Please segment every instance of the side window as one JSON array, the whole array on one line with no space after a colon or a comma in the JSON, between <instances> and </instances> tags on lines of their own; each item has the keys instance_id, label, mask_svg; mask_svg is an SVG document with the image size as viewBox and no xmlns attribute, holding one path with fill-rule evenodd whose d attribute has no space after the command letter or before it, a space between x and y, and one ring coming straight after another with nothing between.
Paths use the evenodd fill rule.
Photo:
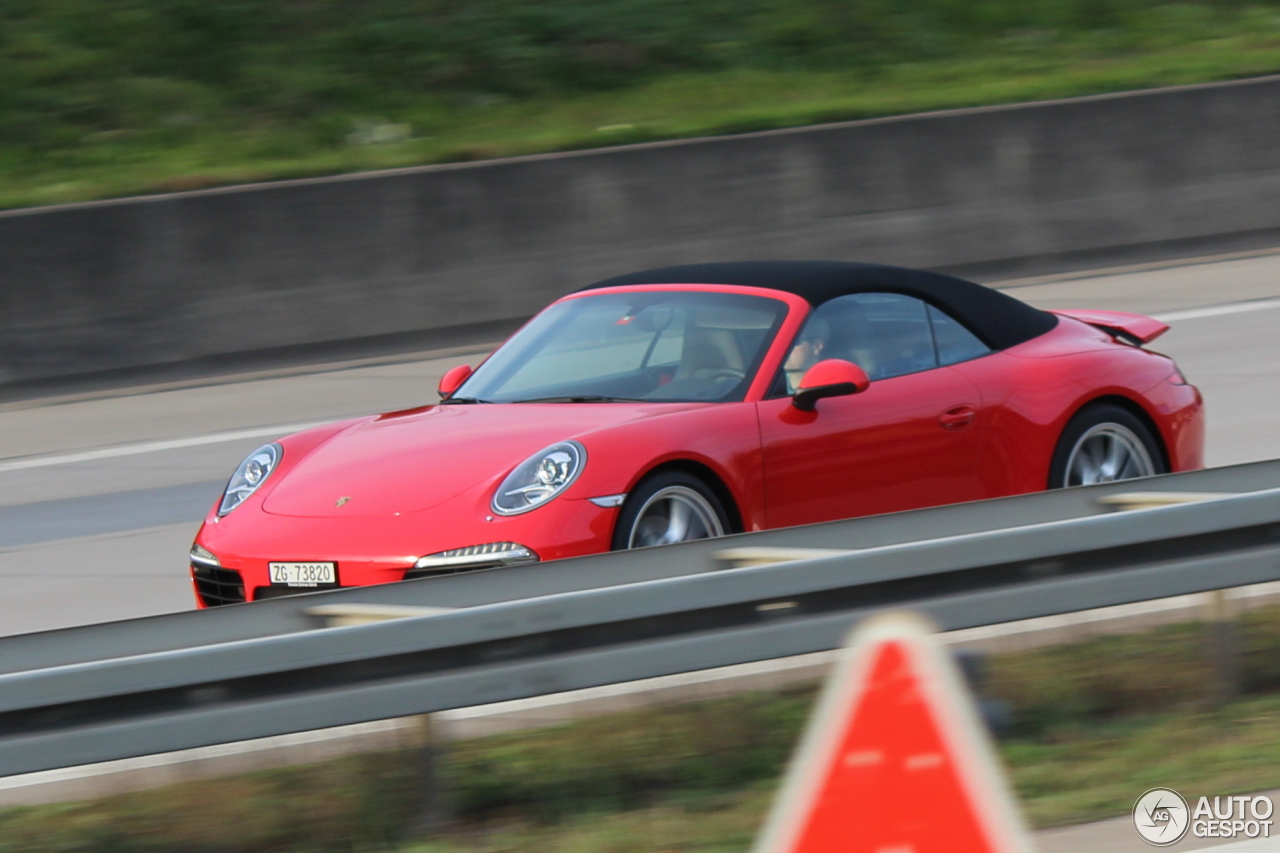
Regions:
<instances>
[{"instance_id":1,"label":"side window","mask_svg":"<svg viewBox=\"0 0 1280 853\"><path fill-rule=\"evenodd\" d=\"M925 303L907 295L885 293L862 293L837 298L822 304L809 316L784 364L787 393L793 393L805 371L817 361L830 358L838 358L854 362L864 369L873 381L934 368L938 366L931 329Z\"/></svg>"},{"instance_id":2,"label":"side window","mask_svg":"<svg viewBox=\"0 0 1280 853\"><path fill-rule=\"evenodd\" d=\"M944 366L970 360L987 354L992 351L967 329L957 321L930 304L927 309L937 348L938 361Z\"/></svg>"}]
</instances>

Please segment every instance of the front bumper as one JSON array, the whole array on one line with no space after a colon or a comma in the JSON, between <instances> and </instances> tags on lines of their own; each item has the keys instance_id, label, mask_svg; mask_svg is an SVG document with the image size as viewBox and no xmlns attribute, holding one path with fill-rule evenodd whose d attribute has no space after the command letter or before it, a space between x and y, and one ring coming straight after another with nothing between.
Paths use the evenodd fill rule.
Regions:
<instances>
[{"instance_id":1,"label":"front bumper","mask_svg":"<svg viewBox=\"0 0 1280 853\"><path fill-rule=\"evenodd\" d=\"M242 507L220 519L210 515L197 535L194 545L214 555L217 565L192 561L192 580L200 608L307 592L318 588L273 586L267 565L271 562L335 562L339 587L354 587L608 551L618 507L600 507L589 500L559 499L521 516L503 517L447 505L419 513L390 517L304 518L266 514L257 505ZM527 550L527 557L510 548L490 549L486 554L484 546L508 544Z\"/></svg>"}]
</instances>

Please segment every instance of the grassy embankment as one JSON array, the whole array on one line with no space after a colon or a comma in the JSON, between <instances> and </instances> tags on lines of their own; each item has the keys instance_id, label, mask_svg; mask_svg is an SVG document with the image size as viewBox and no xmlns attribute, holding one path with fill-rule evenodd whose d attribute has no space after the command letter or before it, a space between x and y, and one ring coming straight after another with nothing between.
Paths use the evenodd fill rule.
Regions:
<instances>
[{"instance_id":1,"label":"grassy embankment","mask_svg":"<svg viewBox=\"0 0 1280 853\"><path fill-rule=\"evenodd\" d=\"M288 4L264 0L142 0L105 4L74 0L14 0L0 5L0 207L34 205L258 180L566 149L1249 76L1280 71L1280 3L1255 0L1165 3L1142 0L524 0L305 0Z\"/></svg>"},{"instance_id":2,"label":"grassy embankment","mask_svg":"<svg viewBox=\"0 0 1280 853\"><path fill-rule=\"evenodd\" d=\"M540 853L685 853L742 850L748 846L812 701L813 689L796 689L623 713L556 728L450 744L442 766L456 818L449 830L429 841L411 842L402 835L413 804L414 772L411 754L393 753L352 757L319 765L188 784L89 803L0 811L0 853L67 851L86 853L318 853L322 851L395 851L421 853L536 851ZM1216 710L1205 703L1206 668L1200 626L1188 625L991 658L987 693L1010 705L1014 722L999 747L1032 824L1048 827L1126 813L1137 794L1154 785L1172 786L1191 796L1280 788L1280 611L1273 608L1241 620L1245 697Z\"/></svg>"}]
</instances>

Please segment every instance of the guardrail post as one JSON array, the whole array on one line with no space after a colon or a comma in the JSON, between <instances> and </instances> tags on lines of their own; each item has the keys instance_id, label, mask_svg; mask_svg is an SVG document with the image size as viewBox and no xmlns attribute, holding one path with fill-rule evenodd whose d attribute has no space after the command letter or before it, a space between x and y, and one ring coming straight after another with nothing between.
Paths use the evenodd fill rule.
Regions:
<instances>
[{"instance_id":1,"label":"guardrail post","mask_svg":"<svg viewBox=\"0 0 1280 853\"><path fill-rule=\"evenodd\" d=\"M416 779L415 808L406 825L406 836L418 837L440 831L450 820L449 798L441 773L441 749L438 739L433 732L432 714L424 714L416 717L417 733L415 740L415 772Z\"/></svg>"},{"instance_id":2,"label":"guardrail post","mask_svg":"<svg viewBox=\"0 0 1280 853\"><path fill-rule=\"evenodd\" d=\"M1218 707L1239 695L1241 674L1239 656L1239 646L1235 624L1232 617L1230 601L1225 590L1220 589L1209 592L1206 610L1206 649L1210 679L1210 703Z\"/></svg>"}]
</instances>

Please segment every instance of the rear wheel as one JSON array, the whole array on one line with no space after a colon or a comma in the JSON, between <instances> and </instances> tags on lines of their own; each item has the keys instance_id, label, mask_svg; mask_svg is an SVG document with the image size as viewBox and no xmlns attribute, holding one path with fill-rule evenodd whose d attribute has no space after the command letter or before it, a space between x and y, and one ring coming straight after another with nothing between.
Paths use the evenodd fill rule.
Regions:
<instances>
[{"instance_id":1,"label":"rear wheel","mask_svg":"<svg viewBox=\"0 0 1280 853\"><path fill-rule=\"evenodd\" d=\"M1060 488L1118 481L1166 473L1160 446L1148 427L1136 415L1114 404L1097 404L1086 408L1072 418L1060 438L1052 460L1049 487Z\"/></svg>"},{"instance_id":2,"label":"rear wheel","mask_svg":"<svg viewBox=\"0 0 1280 853\"><path fill-rule=\"evenodd\" d=\"M654 475L637 486L628 497L615 527L612 546L615 551L723 536L730 528L724 507L713 491L699 477L680 471L669 471Z\"/></svg>"}]
</instances>

